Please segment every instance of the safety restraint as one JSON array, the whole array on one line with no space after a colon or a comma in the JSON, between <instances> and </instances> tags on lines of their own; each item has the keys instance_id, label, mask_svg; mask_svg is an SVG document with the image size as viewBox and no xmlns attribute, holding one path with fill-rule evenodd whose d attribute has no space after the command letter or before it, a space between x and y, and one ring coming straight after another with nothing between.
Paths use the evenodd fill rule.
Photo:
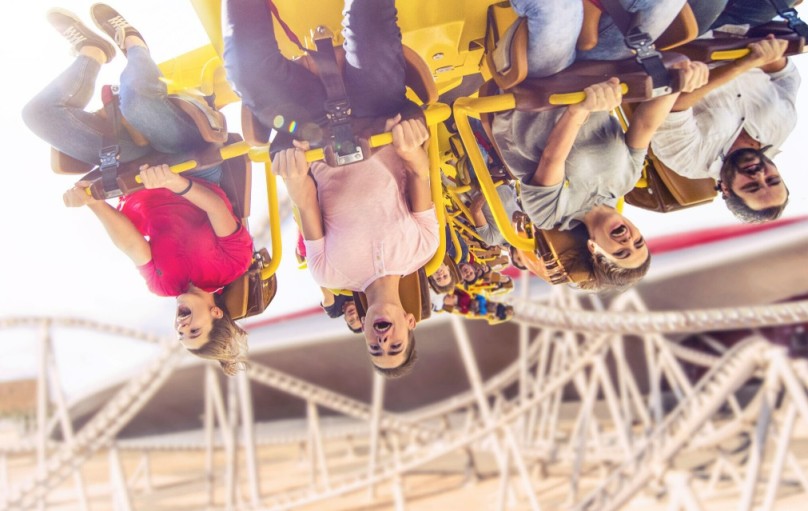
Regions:
<instances>
[{"instance_id":1,"label":"safety restraint","mask_svg":"<svg viewBox=\"0 0 808 511\"><path fill-rule=\"evenodd\" d=\"M792 30L800 36L808 40L808 24L799 18L798 14L795 8L789 7L785 0L769 0L772 5L780 16L786 21L790 29Z\"/></svg>"},{"instance_id":2,"label":"safety restraint","mask_svg":"<svg viewBox=\"0 0 808 511\"><path fill-rule=\"evenodd\" d=\"M342 72L338 63L333 44L333 34L326 26L318 26L312 33L316 51L311 51L303 46L295 34L281 18L278 9L271 0L267 0L269 9L291 42L312 57L317 66L318 74L326 93L326 100L323 106L328 120L326 141L324 145L325 161L330 166L341 166L362 161L372 153L367 139L357 137L354 133L351 120L351 107L345 87Z\"/></svg>"},{"instance_id":3,"label":"safety restraint","mask_svg":"<svg viewBox=\"0 0 808 511\"><path fill-rule=\"evenodd\" d=\"M656 50L653 40L649 34L641 30L638 25L639 18L636 13L630 13L625 10L618 0L600 0L603 8L611 17L624 36L625 44L635 52L636 60L651 78L653 86L653 97L668 94L672 91L672 77L663 64L661 53Z\"/></svg>"},{"instance_id":4,"label":"safety restraint","mask_svg":"<svg viewBox=\"0 0 808 511\"><path fill-rule=\"evenodd\" d=\"M117 180L118 175L120 148L119 143L122 125L122 118L119 107L118 87L113 85L105 85L102 89L102 99L104 111L112 126L112 130L104 130L102 137L102 147L99 152L100 169L102 187L106 198L114 198L123 195Z\"/></svg>"}]
</instances>

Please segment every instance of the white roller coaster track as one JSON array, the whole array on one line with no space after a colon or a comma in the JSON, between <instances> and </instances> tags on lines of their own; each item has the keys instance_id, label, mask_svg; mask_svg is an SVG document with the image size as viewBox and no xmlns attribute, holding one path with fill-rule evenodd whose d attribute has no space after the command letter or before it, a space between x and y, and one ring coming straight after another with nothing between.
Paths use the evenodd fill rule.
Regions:
<instances>
[{"instance_id":1,"label":"white roller coaster track","mask_svg":"<svg viewBox=\"0 0 808 511\"><path fill-rule=\"evenodd\" d=\"M605 335L642 335L746 328L808 321L808 301L746 308L672 312L593 312L570 310L513 299L516 311L515 321L547 331L597 333L563 357L554 353L547 374L535 366L534 392L499 406L494 423L484 423L473 413L471 422L460 428L437 427L429 421L473 408L478 397L471 391L404 416L382 413L379 418L381 430L398 433L417 442L404 447L393 459L379 462L371 475L361 472L331 479L327 489L308 488L290 491L264 502L272 509L287 509L376 485L459 449L464 449L493 434L503 436L506 429L524 420L541 405L558 398L565 385L575 383L581 388L595 389L584 376L600 363L611 338ZM32 479L16 486L5 502L0 501L0 509L31 509L96 451L109 445L132 417L136 415L166 380L178 362L178 347L168 348L136 378L127 383L69 442L59 444L40 473ZM633 495L651 476L630 469L637 460L650 456L656 464L663 464L683 448L687 442L752 372L762 366L745 346L735 350L691 394L683 396L674 412L653 430L653 440L625 458L625 469L615 475L617 486L603 487L578 505L582 508L591 502L617 506ZM363 421L369 420L373 414L371 406L266 367L255 364L248 375L256 381ZM0 329L50 327L80 328L158 343L158 337L85 320L25 317L0 319ZM518 360L485 384L484 393L489 398L499 398L503 390L517 381L524 369ZM666 342L672 355L704 365L712 365L716 358ZM534 358L547 356L541 343L533 342L521 355L540 365ZM524 445L523 457L529 458L534 445ZM0 452L20 452L1 445Z\"/></svg>"}]
</instances>

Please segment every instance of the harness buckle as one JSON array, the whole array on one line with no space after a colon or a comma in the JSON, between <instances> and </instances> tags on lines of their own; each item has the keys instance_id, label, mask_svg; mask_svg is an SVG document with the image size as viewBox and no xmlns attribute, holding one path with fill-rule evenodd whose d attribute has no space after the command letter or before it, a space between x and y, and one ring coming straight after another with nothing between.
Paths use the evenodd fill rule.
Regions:
<instances>
[{"instance_id":1,"label":"harness buckle","mask_svg":"<svg viewBox=\"0 0 808 511\"><path fill-rule=\"evenodd\" d=\"M624 40L627 47L634 51L636 60L643 68L647 74L651 77L653 86L652 93L652 97L657 97L672 93L672 82L671 77L664 65L662 61L662 54L655 48L653 40L648 33L640 31L636 26L627 33Z\"/></svg>"},{"instance_id":2,"label":"harness buckle","mask_svg":"<svg viewBox=\"0 0 808 511\"><path fill-rule=\"evenodd\" d=\"M118 157L120 150L119 145L115 144L102 148L99 152L99 157L100 163L99 167L101 174L101 182L106 199L115 198L124 194L120 187L117 179L118 175L119 161Z\"/></svg>"},{"instance_id":3,"label":"harness buckle","mask_svg":"<svg viewBox=\"0 0 808 511\"><path fill-rule=\"evenodd\" d=\"M787 23L790 29L797 33L800 36L808 38L808 25L800 18L796 9L792 7L784 10L778 13Z\"/></svg>"}]
</instances>

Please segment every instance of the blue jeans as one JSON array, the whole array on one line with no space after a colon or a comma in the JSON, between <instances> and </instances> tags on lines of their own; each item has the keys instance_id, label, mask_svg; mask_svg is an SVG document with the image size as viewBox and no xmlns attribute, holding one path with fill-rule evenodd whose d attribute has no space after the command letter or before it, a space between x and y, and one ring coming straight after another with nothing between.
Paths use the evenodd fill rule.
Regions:
<instances>
[{"instance_id":1,"label":"blue jeans","mask_svg":"<svg viewBox=\"0 0 808 511\"><path fill-rule=\"evenodd\" d=\"M711 25L712 29L728 24L748 24L752 27L764 24L772 20L777 15L777 11L768 0L729 0L724 10ZM797 0L787 0L787 4L792 8L797 2Z\"/></svg>"},{"instance_id":2,"label":"blue jeans","mask_svg":"<svg viewBox=\"0 0 808 511\"><path fill-rule=\"evenodd\" d=\"M577 53L576 44L583 21L583 6L579 0L512 0L511 4L519 16L527 17L529 34L528 51L528 75L534 77L546 77L564 70L577 60L618 60L630 57L633 53L625 46L623 34L606 13L600 18L598 45L591 50ZM620 0L628 12L639 13L640 19L640 27L655 39L660 36L682 8L685 0Z\"/></svg>"},{"instance_id":3,"label":"blue jeans","mask_svg":"<svg viewBox=\"0 0 808 511\"><path fill-rule=\"evenodd\" d=\"M244 104L253 112L261 123L268 127L279 126L277 137L273 140L273 150L291 146L291 138L316 141L320 126L325 120L324 105L326 94L319 78L303 67L288 60L280 52L275 37L272 19L265 0L227 0L224 12L224 58L228 79ZM343 74L345 86L354 117L393 117L409 103L405 97L405 68L394 0L345 0L343 29L346 63ZM297 127L293 133L288 132L292 120Z\"/></svg>"},{"instance_id":4,"label":"blue jeans","mask_svg":"<svg viewBox=\"0 0 808 511\"><path fill-rule=\"evenodd\" d=\"M52 146L74 158L92 164L99 162L99 151L104 145L103 134L113 132L111 122L98 114L84 110L93 94L100 64L91 58L80 55L73 63L24 107L22 115L25 122L34 133ZM120 80L120 111L129 123L149 141L150 146L137 146L123 128L118 141L120 162L132 161L156 150L166 153L179 153L197 148L205 144L192 120L168 100L166 86L160 79L161 73L145 48L134 47L127 50L128 61ZM221 165L213 168L187 174L219 183Z\"/></svg>"}]
</instances>

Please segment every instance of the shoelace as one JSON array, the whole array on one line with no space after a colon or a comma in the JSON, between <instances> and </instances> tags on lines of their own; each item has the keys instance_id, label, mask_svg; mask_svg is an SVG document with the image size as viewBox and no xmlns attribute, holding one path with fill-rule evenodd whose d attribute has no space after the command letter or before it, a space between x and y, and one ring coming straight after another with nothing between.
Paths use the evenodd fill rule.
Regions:
<instances>
[{"instance_id":1,"label":"shoelace","mask_svg":"<svg viewBox=\"0 0 808 511\"><path fill-rule=\"evenodd\" d=\"M125 28L132 26L121 16L119 15L111 18L107 21L115 30L114 37L115 42L119 47L123 48L126 35Z\"/></svg>"},{"instance_id":2,"label":"shoelace","mask_svg":"<svg viewBox=\"0 0 808 511\"><path fill-rule=\"evenodd\" d=\"M63 36L67 39L70 44L75 47L78 44L87 40L86 36L79 30L75 26L71 26L63 32Z\"/></svg>"}]
</instances>

